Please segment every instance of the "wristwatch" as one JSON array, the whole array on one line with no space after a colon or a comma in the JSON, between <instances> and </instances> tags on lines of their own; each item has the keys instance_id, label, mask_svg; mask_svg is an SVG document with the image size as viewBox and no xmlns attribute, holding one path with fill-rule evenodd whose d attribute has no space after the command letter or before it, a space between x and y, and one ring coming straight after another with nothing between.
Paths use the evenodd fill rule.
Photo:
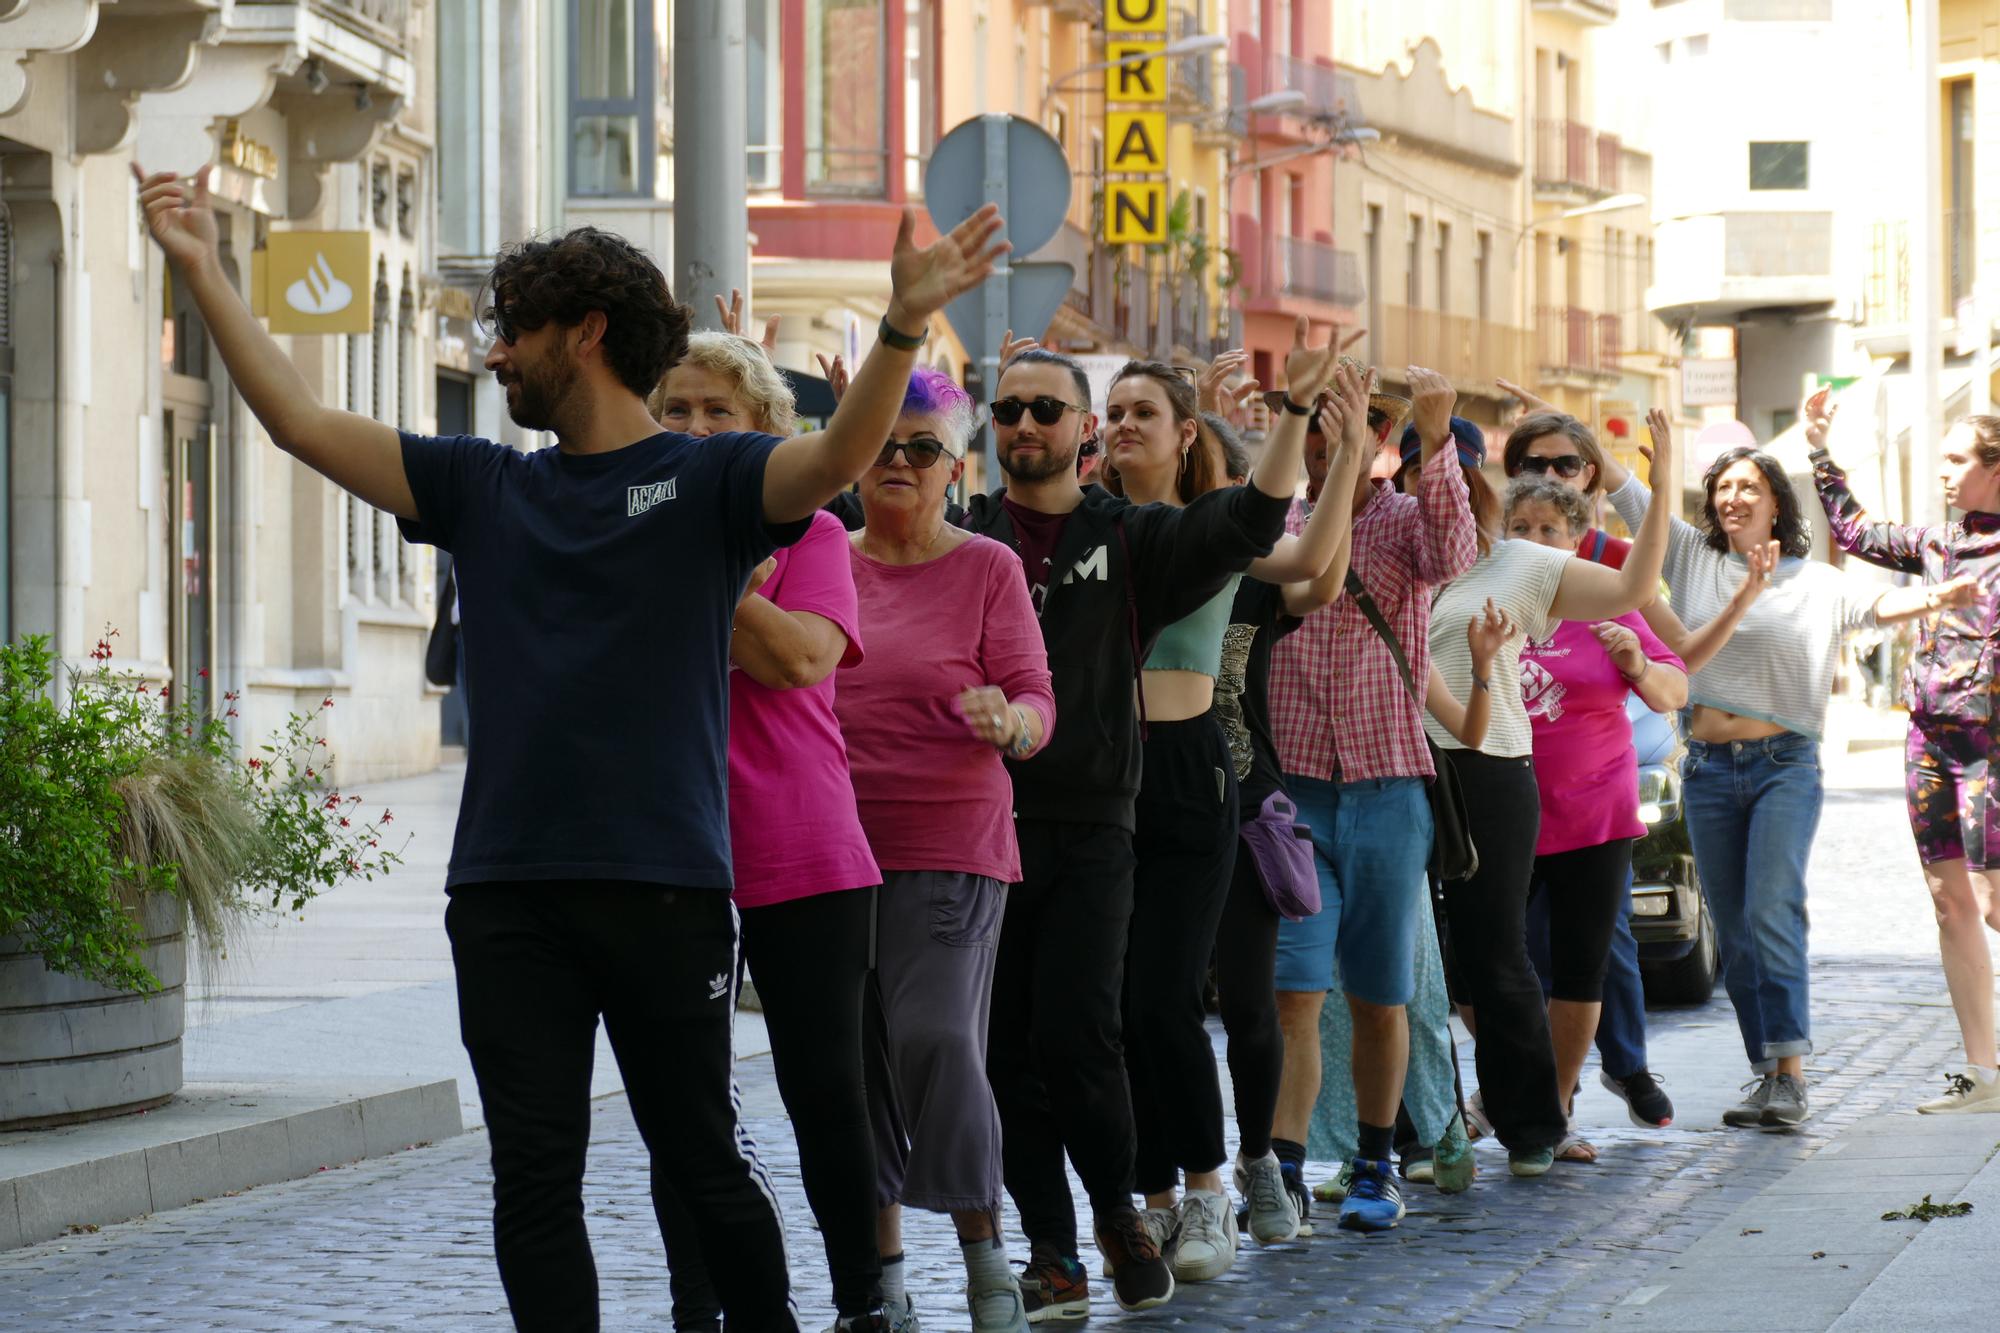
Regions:
<instances>
[{"instance_id":1,"label":"wristwatch","mask_svg":"<svg viewBox=\"0 0 2000 1333\"><path fill-rule=\"evenodd\" d=\"M914 336L902 333L891 325L885 312L878 326L878 337L881 342L890 347L898 350L913 351L920 349L924 343L923 335Z\"/></svg>"}]
</instances>

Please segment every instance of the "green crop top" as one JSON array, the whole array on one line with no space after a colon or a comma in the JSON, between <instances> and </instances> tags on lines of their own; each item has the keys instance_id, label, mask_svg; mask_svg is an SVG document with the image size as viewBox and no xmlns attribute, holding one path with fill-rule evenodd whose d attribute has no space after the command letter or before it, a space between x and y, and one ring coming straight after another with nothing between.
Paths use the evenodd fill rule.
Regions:
<instances>
[{"instance_id":1,"label":"green crop top","mask_svg":"<svg viewBox=\"0 0 2000 1333\"><path fill-rule=\"evenodd\" d=\"M1220 671L1223 639L1242 574L1232 577L1216 595L1192 613L1163 629L1144 665L1146 670L1176 670L1197 672L1215 679Z\"/></svg>"}]
</instances>

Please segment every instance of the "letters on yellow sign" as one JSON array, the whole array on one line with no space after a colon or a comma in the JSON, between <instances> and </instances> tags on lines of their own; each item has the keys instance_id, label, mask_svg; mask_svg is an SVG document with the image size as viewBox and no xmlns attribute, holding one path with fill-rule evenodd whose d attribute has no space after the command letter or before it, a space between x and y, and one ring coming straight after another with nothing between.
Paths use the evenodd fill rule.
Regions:
<instances>
[{"instance_id":1,"label":"letters on yellow sign","mask_svg":"<svg viewBox=\"0 0 2000 1333\"><path fill-rule=\"evenodd\" d=\"M1109 111L1106 116L1107 138L1110 148L1106 169L1109 173L1162 173L1166 171L1167 132L1167 116L1165 112L1141 112Z\"/></svg>"},{"instance_id":2,"label":"letters on yellow sign","mask_svg":"<svg viewBox=\"0 0 2000 1333\"><path fill-rule=\"evenodd\" d=\"M372 238L369 232L276 231L269 233L265 250L253 253L253 312L267 317L272 333L307 334L361 334L373 328Z\"/></svg>"},{"instance_id":3,"label":"letters on yellow sign","mask_svg":"<svg viewBox=\"0 0 2000 1333\"><path fill-rule=\"evenodd\" d=\"M1140 181L1107 181L1105 188L1105 242L1111 245L1134 244L1164 244L1167 239L1167 206L1165 181L1157 180Z\"/></svg>"},{"instance_id":4,"label":"letters on yellow sign","mask_svg":"<svg viewBox=\"0 0 2000 1333\"><path fill-rule=\"evenodd\" d=\"M1113 64L1106 71L1106 100L1114 102L1154 103L1164 102L1166 97L1166 63L1163 55L1164 43L1153 41L1115 41L1107 44L1106 59ZM1121 65L1115 63L1129 56L1142 54L1148 58Z\"/></svg>"},{"instance_id":5,"label":"letters on yellow sign","mask_svg":"<svg viewBox=\"0 0 2000 1333\"><path fill-rule=\"evenodd\" d=\"M1106 10L1105 30L1111 33L1134 32L1165 32L1167 28L1167 0L1113 0Z\"/></svg>"}]
</instances>

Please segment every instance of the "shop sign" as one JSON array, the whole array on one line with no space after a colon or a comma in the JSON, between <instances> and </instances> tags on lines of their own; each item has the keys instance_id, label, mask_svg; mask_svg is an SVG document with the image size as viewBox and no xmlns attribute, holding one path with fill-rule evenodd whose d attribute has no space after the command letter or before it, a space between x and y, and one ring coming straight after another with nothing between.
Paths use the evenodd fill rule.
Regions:
<instances>
[{"instance_id":1,"label":"shop sign","mask_svg":"<svg viewBox=\"0 0 2000 1333\"><path fill-rule=\"evenodd\" d=\"M253 311L268 318L270 332L293 334L364 334L373 331L372 234L364 231L275 231L268 234L266 249L255 252L252 279Z\"/></svg>"}]
</instances>

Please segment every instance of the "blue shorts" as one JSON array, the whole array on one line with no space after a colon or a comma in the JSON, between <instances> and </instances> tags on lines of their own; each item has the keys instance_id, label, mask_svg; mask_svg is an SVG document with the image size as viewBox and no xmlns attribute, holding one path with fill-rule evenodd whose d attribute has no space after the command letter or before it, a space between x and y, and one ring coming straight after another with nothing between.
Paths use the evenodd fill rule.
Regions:
<instances>
[{"instance_id":1,"label":"blue shorts","mask_svg":"<svg viewBox=\"0 0 2000 1333\"><path fill-rule=\"evenodd\" d=\"M1320 913L1299 922L1280 921L1274 988L1280 991L1311 992L1337 989L1365 1002L1385 1006L1407 1005L1414 995L1417 930L1430 928L1427 870L1432 844L1432 818L1425 781L1415 777L1340 783L1287 774L1283 781L1304 822L1312 828L1322 902Z\"/></svg>"}]
</instances>

